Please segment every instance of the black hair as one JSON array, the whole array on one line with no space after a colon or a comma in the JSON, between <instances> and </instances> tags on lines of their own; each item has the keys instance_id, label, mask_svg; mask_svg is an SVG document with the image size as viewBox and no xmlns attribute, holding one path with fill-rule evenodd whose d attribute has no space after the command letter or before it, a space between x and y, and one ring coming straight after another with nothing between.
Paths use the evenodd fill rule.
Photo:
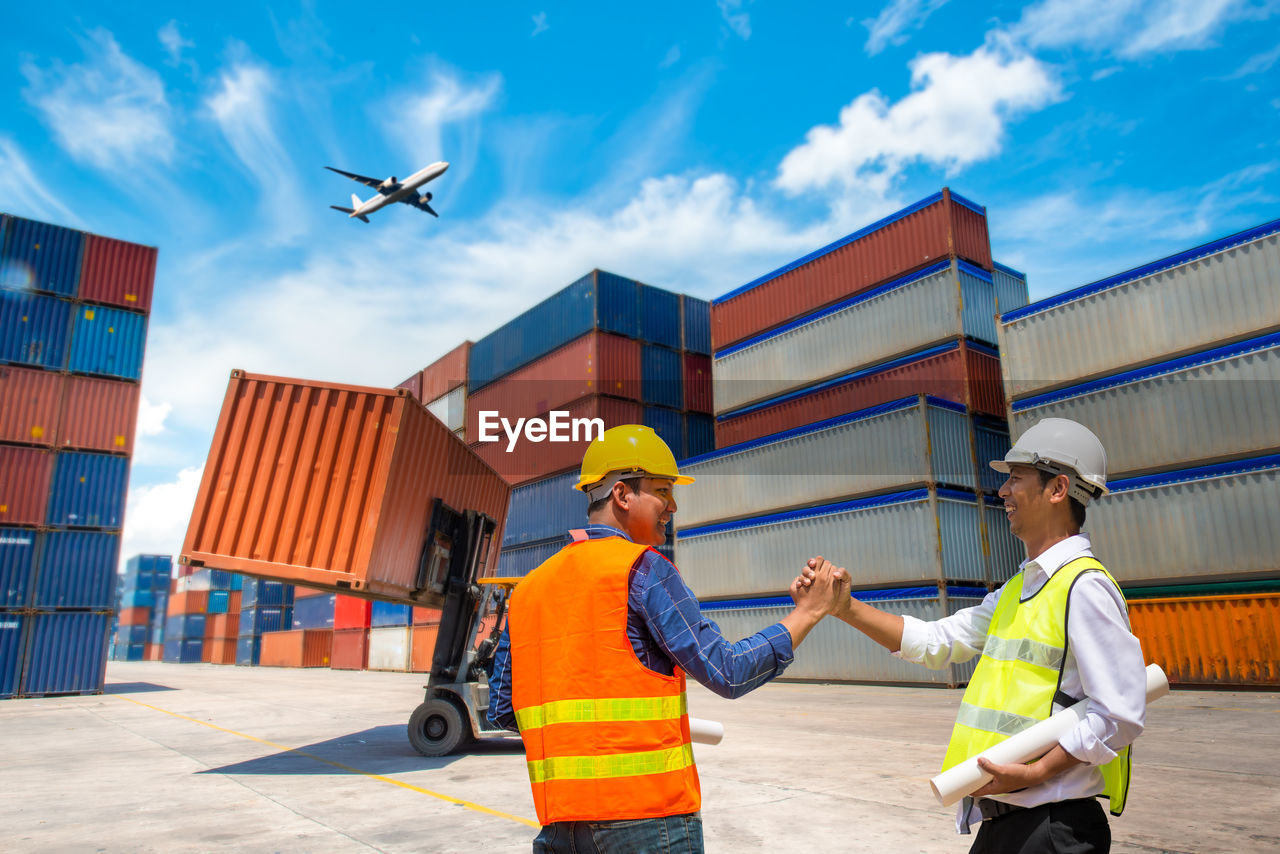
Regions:
<instances>
[{"instance_id":1,"label":"black hair","mask_svg":"<svg viewBox=\"0 0 1280 854\"><path fill-rule=\"evenodd\" d=\"M588 509L588 516L601 510L607 505L611 498L612 494L612 489L610 492L603 497L590 503ZM619 481L624 484L633 492L639 492L643 476L625 478Z\"/></svg>"},{"instance_id":2,"label":"black hair","mask_svg":"<svg viewBox=\"0 0 1280 854\"><path fill-rule=\"evenodd\" d=\"M1085 523L1086 515L1086 509L1085 505L1075 498L1069 496L1068 499L1074 523L1078 529L1082 529ZM1056 472L1043 469L1037 469L1041 479L1042 487L1046 487L1060 474L1065 474L1070 480L1072 476L1064 472Z\"/></svg>"}]
</instances>

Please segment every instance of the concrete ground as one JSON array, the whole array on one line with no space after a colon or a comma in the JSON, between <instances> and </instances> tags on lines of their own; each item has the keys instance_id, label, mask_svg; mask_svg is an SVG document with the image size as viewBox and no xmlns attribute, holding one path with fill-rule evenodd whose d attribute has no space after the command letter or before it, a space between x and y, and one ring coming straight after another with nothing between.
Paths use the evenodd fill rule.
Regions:
<instances>
[{"instance_id":1,"label":"concrete ground","mask_svg":"<svg viewBox=\"0 0 1280 854\"><path fill-rule=\"evenodd\" d=\"M422 695L423 676L407 674L111 662L104 696L0 701L0 851L494 852L528 851L536 824L519 742L488 742L462 755L429 760L416 754L405 739L405 722ZM731 703L691 686L691 713L724 723L727 735L721 745L695 747L703 786L706 845L711 852L790 851L964 852L970 839L954 835L951 811L936 804L927 785L943 754L960 691L841 685L773 684ZM1147 731L1137 745L1129 810L1112 824L1117 852L1280 852L1280 694L1177 691L1151 707Z\"/></svg>"}]
</instances>

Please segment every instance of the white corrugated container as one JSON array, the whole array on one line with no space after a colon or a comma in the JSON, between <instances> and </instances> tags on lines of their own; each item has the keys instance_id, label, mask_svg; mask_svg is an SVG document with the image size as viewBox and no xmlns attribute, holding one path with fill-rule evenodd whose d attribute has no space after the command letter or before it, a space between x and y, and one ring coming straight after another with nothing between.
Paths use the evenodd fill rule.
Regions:
<instances>
[{"instance_id":1,"label":"white corrugated container","mask_svg":"<svg viewBox=\"0 0 1280 854\"><path fill-rule=\"evenodd\" d=\"M978 482L975 459L973 420L960 405L929 396L919 395L734 446L683 461L680 472L696 477L695 483L677 489L675 524L682 528L810 506L855 496L899 490L914 484L936 484L976 489Z\"/></svg>"},{"instance_id":2,"label":"white corrugated container","mask_svg":"<svg viewBox=\"0 0 1280 854\"><path fill-rule=\"evenodd\" d=\"M995 567L1016 566L1020 555L992 552L989 558L983 545L986 516L976 494L932 487L690 529L681 529L677 535L675 557L682 576L700 599L783 594L808 558L820 555L849 570L855 589L951 582L987 583Z\"/></svg>"},{"instance_id":3,"label":"white corrugated container","mask_svg":"<svg viewBox=\"0 0 1280 854\"><path fill-rule=\"evenodd\" d=\"M712 374L715 412L719 414L885 360L963 336L994 344L996 304L992 275L969 263L952 259L927 268L715 353Z\"/></svg>"},{"instance_id":4,"label":"white corrugated container","mask_svg":"<svg viewBox=\"0 0 1280 854\"><path fill-rule=\"evenodd\" d=\"M1254 456L1280 448L1280 332L1218 348L1016 402L1011 407L1011 428L1018 435L1043 417L1064 417L1083 423L1099 436L1107 452L1108 473L1113 477L1187 466L1247 455Z\"/></svg>"},{"instance_id":5,"label":"white corrugated container","mask_svg":"<svg viewBox=\"0 0 1280 854\"><path fill-rule=\"evenodd\" d=\"M1007 397L1014 400L1039 392L1273 330L1280 326L1280 219L1249 230L1064 293L1002 315L999 327L999 347Z\"/></svg>"},{"instance_id":6,"label":"white corrugated container","mask_svg":"<svg viewBox=\"0 0 1280 854\"><path fill-rule=\"evenodd\" d=\"M369 649L367 670L406 671L410 669L412 648L411 635L412 627L373 627L369 631Z\"/></svg>"},{"instance_id":7,"label":"white corrugated container","mask_svg":"<svg viewBox=\"0 0 1280 854\"><path fill-rule=\"evenodd\" d=\"M898 658L860 632L837 619L824 619L809 634L804 643L795 650L795 658L780 679L792 680L901 683L945 687L957 687L970 680L977 658L936 671ZM980 604L986 592L983 588L945 588L945 595L938 587L882 591L860 594L861 599L892 613L910 615L926 621L936 620L962 609ZM726 639L735 640L747 637L780 620L792 609L789 598L782 597L745 602L702 603L703 617L718 624Z\"/></svg>"},{"instance_id":8,"label":"white corrugated container","mask_svg":"<svg viewBox=\"0 0 1280 854\"><path fill-rule=\"evenodd\" d=\"M1022 562L1026 556L1025 545L1012 534L1003 506L1003 500L995 496L986 496L984 500L984 510L985 530L990 558L991 582L998 586L1008 581L1019 571Z\"/></svg>"},{"instance_id":9,"label":"white corrugated container","mask_svg":"<svg viewBox=\"0 0 1280 854\"><path fill-rule=\"evenodd\" d=\"M466 386L459 386L426 404L426 408L438 419L444 423L451 430L461 435L465 428L466 418L465 414L466 394Z\"/></svg>"},{"instance_id":10,"label":"white corrugated container","mask_svg":"<svg viewBox=\"0 0 1280 854\"><path fill-rule=\"evenodd\" d=\"M996 308L999 313L1006 313L1026 306L1029 302L1028 288L1025 274L999 263L994 263L992 274L993 285L995 290Z\"/></svg>"},{"instance_id":11,"label":"white corrugated container","mask_svg":"<svg viewBox=\"0 0 1280 854\"><path fill-rule=\"evenodd\" d=\"M1280 562L1280 454L1115 482L1112 494L1090 503L1085 530L1091 534L1095 554L1121 584L1171 582L1224 581L1277 576Z\"/></svg>"}]
</instances>

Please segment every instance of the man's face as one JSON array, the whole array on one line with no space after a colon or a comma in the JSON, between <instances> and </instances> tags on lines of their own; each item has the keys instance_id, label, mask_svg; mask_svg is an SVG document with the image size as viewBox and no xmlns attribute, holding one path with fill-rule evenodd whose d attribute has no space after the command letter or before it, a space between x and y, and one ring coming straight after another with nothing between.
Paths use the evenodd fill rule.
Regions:
<instances>
[{"instance_id":1,"label":"man's face","mask_svg":"<svg viewBox=\"0 0 1280 854\"><path fill-rule=\"evenodd\" d=\"M1050 500L1056 481L1052 480L1043 485L1039 470L1031 466L1015 464L1010 466L1009 476L998 492L1004 503L1004 507L1011 531L1017 537L1025 541L1028 536L1035 537L1051 523L1054 503Z\"/></svg>"},{"instance_id":2,"label":"man's face","mask_svg":"<svg viewBox=\"0 0 1280 854\"><path fill-rule=\"evenodd\" d=\"M674 483L671 479L647 477L641 479L638 491L629 492L624 500L627 513L627 533L637 543L655 546L662 545L666 539L666 527L677 508L674 498Z\"/></svg>"}]
</instances>

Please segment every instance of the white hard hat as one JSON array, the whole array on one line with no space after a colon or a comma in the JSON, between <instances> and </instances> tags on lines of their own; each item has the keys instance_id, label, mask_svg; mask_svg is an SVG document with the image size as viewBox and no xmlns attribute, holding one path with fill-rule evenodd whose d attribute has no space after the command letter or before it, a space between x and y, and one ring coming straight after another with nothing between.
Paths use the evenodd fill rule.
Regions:
<instances>
[{"instance_id":1,"label":"white hard hat","mask_svg":"<svg viewBox=\"0 0 1280 854\"><path fill-rule=\"evenodd\" d=\"M1107 466L1105 449L1095 434L1079 422L1060 418L1044 418L1025 431L1002 460L991 461L989 465L997 471L1007 473L1014 464L1028 465L1057 474L1067 474L1071 480L1069 495L1086 506L1092 498L1107 494L1106 475Z\"/></svg>"}]
</instances>

